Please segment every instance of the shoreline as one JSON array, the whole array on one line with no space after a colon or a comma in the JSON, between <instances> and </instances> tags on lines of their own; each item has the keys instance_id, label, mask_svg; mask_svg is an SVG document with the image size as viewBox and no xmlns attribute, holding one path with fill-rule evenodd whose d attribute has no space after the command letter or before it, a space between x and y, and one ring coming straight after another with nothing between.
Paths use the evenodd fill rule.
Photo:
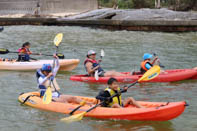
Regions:
<instances>
[{"instance_id":1,"label":"shoreline","mask_svg":"<svg viewBox=\"0 0 197 131\"><path fill-rule=\"evenodd\" d=\"M189 12L176 12L162 9L158 10L149 9L131 10L122 10L104 9L95 10L83 13L79 13L73 14L71 13L66 16L62 12L61 16L56 15L56 17L14 17L16 18L10 17L0 17L0 26L20 25L24 25L55 26L78 26L95 28L99 28L111 30L116 30L139 31L149 31L172 32L180 32L197 31L197 14Z\"/></svg>"}]
</instances>

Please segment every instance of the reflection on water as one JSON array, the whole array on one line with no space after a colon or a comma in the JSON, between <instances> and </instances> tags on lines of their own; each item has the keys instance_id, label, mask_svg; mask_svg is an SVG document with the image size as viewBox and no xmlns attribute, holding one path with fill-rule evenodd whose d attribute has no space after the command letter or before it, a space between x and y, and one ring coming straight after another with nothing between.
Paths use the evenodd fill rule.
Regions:
<instances>
[{"instance_id":1,"label":"reflection on water","mask_svg":"<svg viewBox=\"0 0 197 131\"><path fill-rule=\"evenodd\" d=\"M70 72L58 72L57 81L61 88L61 93L65 94L95 97L99 91L106 88L106 85L91 84L71 81L69 79L70 75L81 74L85 74L83 63L85 59L88 50L93 49L97 52L100 52L100 49L104 48L105 52L105 56L102 62L102 67L106 70L114 70L125 72L135 70L135 71L139 70L139 66L142 59L142 55L147 52L152 53L156 53L159 57L166 69L185 68L189 68L197 66L196 64L197 48L197 32L183 33L167 33L153 32L111 31L78 27L57 26L11 26L5 27L4 31L0 33L0 47L15 51L25 42L28 41L32 43L31 48L31 52L41 52L47 54L53 54L55 48L53 42L54 36L61 31L64 35L62 42L59 48L59 52L63 53L66 58L77 58L81 61L78 67L74 70ZM47 130L51 131L60 130L82 130L86 131L99 130L124 130L126 131L135 130L139 131L154 130L164 131L169 130L196 130L197 100L197 81L185 81L169 83L143 83L137 84L129 89L128 92L123 94L123 98L131 96L138 100L170 102L177 101L187 101L189 105L181 116L173 120L165 122L146 122L105 120L86 118L79 122L75 122L70 124L66 124L59 121L59 119L66 116L64 114L54 113L40 110L25 106L21 106L17 101L18 95L23 92L37 91L37 86L35 72L0 71L0 93L0 130L22 130L27 129L32 131L39 130ZM16 54L9 53L5 55L0 55L0 57L9 58L17 58ZM38 59L51 59L53 58L42 56L33 56Z\"/></svg>"},{"instance_id":2,"label":"reflection on water","mask_svg":"<svg viewBox=\"0 0 197 131\"><path fill-rule=\"evenodd\" d=\"M102 130L109 131L129 131L134 130L143 131L147 131L151 130L149 131L155 130L155 131L159 130L164 131L170 131L175 129L173 129L173 125L170 121L164 122L147 122L131 121L123 121L125 120L120 121L116 121L112 120L104 121L99 120L99 121L91 126L95 127L93 128L99 131L104 131Z\"/></svg>"}]
</instances>

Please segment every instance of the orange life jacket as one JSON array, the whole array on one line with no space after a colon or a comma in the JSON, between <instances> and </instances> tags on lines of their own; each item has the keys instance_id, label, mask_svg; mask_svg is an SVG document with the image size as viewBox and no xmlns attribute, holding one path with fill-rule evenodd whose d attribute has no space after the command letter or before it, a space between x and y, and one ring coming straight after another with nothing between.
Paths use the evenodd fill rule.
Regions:
<instances>
[{"instance_id":1,"label":"orange life jacket","mask_svg":"<svg viewBox=\"0 0 197 131\"><path fill-rule=\"evenodd\" d=\"M149 64L152 66L152 64L148 61L150 60L146 60L141 62L141 67L140 71L143 73L144 73L148 70L145 65L148 63Z\"/></svg>"}]
</instances>

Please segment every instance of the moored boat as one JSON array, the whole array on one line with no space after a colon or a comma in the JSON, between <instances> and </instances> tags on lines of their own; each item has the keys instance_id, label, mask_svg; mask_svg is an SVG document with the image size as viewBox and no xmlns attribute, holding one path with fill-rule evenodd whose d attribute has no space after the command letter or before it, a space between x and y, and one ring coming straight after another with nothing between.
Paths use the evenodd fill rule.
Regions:
<instances>
[{"instance_id":1,"label":"moored boat","mask_svg":"<svg viewBox=\"0 0 197 131\"><path fill-rule=\"evenodd\" d=\"M0 31L1 33L4 29L4 27L0 27Z\"/></svg>"},{"instance_id":2,"label":"moored boat","mask_svg":"<svg viewBox=\"0 0 197 131\"><path fill-rule=\"evenodd\" d=\"M87 117L90 117L102 119L110 119L127 120L148 121L165 121L173 119L177 117L182 114L184 110L186 105L187 105L185 101L175 102L153 102L137 101L145 108L138 108L131 106L126 107L122 108L116 108L98 107L84 115ZM38 96L40 96L39 92L28 92L30 93L25 93L20 95L18 99L22 104L26 98L29 97L29 99L25 102L25 106L26 105L43 110L68 114L74 109L79 106L78 104L64 103L54 102L52 101L51 103L47 104L43 104L42 99ZM98 102L95 98L79 96L75 96L82 99L84 99L83 100L93 104L97 104ZM81 113L87 110L93 106L85 105L84 106L79 109L79 110L74 113L76 114Z\"/></svg>"},{"instance_id":3,"label":"moored boat","mask_svg":"<svg viewBox=\"0 0 197 131\"><path fill-rule=\"evenodd\" d=\"M22 71L35 70L41 68L43 64L51 64L51 65L53 64L53 60L34 60L27 62L22 62L11 60L13 61L0 61L0 70L11 70ZM70 71L76 68L80 61L79 59L61 59L59 60L60 66L60 71Z\"/></svg>"},{"instance_id":4,"label":"moored boat","mask_svg":"<svg viewBox=\"0 0 197 131\"><path fill-rule=\"evenodd\" d=\"M189 79L195 76L197 76L197 70L191 69L173 69L169 70L165 70L165 73L161 73L156 77L153 79L149 81L142 81L145 82L171 82L184 80ZM92 82L92 83L96 82L103 83L107 83L107 82L110 77L99 77L99 78L97 81L94 77L90 77L86 75L74 75L70 77L70 80L76 81L87 82ZM117 82L126 83L132 83L136 81L141 77L142 77L142 74L140 74L137 72L136 72L133 74L132 74L129 72L121 72L124 74L129 74L126 76L117 76L113 78L115 78L119 81Z\"/></svg>"}]
</instances>

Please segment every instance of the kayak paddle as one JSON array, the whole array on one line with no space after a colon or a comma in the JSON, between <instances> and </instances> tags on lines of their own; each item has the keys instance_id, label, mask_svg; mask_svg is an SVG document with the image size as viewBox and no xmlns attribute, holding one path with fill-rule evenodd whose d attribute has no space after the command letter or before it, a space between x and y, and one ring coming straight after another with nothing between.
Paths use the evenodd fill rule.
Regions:
<instances>
[{"instance_id":1,"label":"kayak paddle","mask_svg":"<svg viewBox=\"0 0 197 131\"><path fill-rule=\"evenodd\" d=\"M71 115L75 112L80 108L86 104L86 101L82 101L79 106L72 110L72 111L68 114Z\"/></svg>"},{"instance_id":2,"label":"kayak paddle","mask_svg":"<svg viewBox=\"0 0 197 131\"><path fill-rule=\"evenodd\" d=\"M155 65L150 69L140 78L134 83L127 87L129 88L133 86L137 83L144 80L150 80L154 78L159 75L160 71L160 67L157 65ZM105 102L104 100L103 102L102 102L98 104L97 104L86 111L75 115L72 115L72 116L61 119L61 121L67 122L68 123L81 120L85 114L89 112ZM110 99L116 96L118 94L114 94L114 95L110 97Z\"/></svg>"},{"instance_id":3,"label":"kayak paddle","mask_svg":"<svg viewBox=\"0 0 197 131\"><path fill-rule=\"evenodd\" d=\"M18 53L20 52L10 51L9 50L4 48L0 48L0 54L14 53ZM52 56L54 55L47 54L37 53L33 53L30 55L41 55L48 56ZM60 59L64 59L64 54L58 53L57 55Z\"/></svg>"},{"instance_id":4,"label":"kayak paddle","mask_svg":"<svg viewBox=\"0 0 197 131\"><path fill-rule=\"evenodd\" d=\"M50 82L49 86L48 86L46 91L43 97L43 104L49 104L52 100L52 96L51 85L51 81L52 81L50 77ZM56 47L56 49L55 54L56 54L58 47L62 40L63 36L63 34L62 33L58 33L54 39L54 44ZM54 68L55 60L54 58L53 63L53 67L52 70Z\"/></svg>"},{"instance_id":5,"label":"kayak paddle","mask_svg":"<svg viewBox=\"0 0 197 131\"><path fill-rule=\"evenodd\" d=\"M98 70L96 70L94 76L97 81L99 79ZM103 49L101 49L101 56L100 54L101 61L102 59L105 55L105 53ZM99 61L99 63L100 63L100 62Z\"/></svg>"}]
</instances>

